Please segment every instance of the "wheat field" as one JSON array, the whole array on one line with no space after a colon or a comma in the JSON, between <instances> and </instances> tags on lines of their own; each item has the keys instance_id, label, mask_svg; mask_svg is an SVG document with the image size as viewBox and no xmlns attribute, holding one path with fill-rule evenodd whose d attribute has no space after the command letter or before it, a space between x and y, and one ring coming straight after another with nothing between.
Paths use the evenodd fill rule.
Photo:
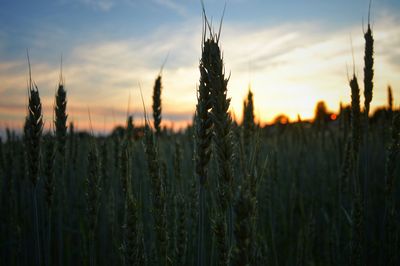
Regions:
<instances>
[{"instance_id":1,"label":"wheat field","mask_svg":"<svg viewBox=\"0 0 400 266\"><path fill-rule=\"evenodd\" d=\"M243 120L237 121L230 111L229 76L226 72L220 44L223 40L204 14L196 109L191 125L179 132L162 126L162 111L163 73L155 74L152 106L145 106L145 125L135 125L131 116L126 117L126 125L104 135L76 130L68 115L68 90L61 76L54 100L52 131L45 130L39 89L30 73L26 119L22 135L9 128L0 143L0 265L241 265L400 265L399 181L400 173L400 109L393 106L392 88L388 87L388 104L376 110L370 110L374 87L374 48L373 32L369 24L365 34L365 49L363 74L350 73L347 88L351 106L341 105L339 113L329 113L323 103L317 103L314 120L289 122L284 116L267 126L261 126L255 118L254 93L249 89L243 103Z\"/></svg>"}]
</instances>

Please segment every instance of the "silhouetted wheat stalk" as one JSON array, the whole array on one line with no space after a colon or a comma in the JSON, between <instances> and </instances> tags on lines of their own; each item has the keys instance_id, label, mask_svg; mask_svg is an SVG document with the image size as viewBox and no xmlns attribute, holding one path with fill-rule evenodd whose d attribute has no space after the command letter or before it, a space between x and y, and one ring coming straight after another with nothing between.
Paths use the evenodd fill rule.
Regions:
<instances>
[{"instance_id":1,"label":"silhouetted wheat stalk","mask_svg":"<svg viewBox=\"0 0 400 266\"><path fill-rule=\"evenodd\" d=\"M28 113L26 123L25 135L27 146L28 175L32 185L32 190L34 210L34 218L35 237L36 253L35 251L37 265L41 265L41 242L39 232L37 188L37 183L39 178L40 158L40 149L43 126L42 107L38 89L36 85L32 82L30 64L29 65L29 75L28 94L29 98L28 109ZM28 58L28 64L29 62L29 56Z\"/></svg>"},{"instance_id":2,"label":"silhouetted wheat stalk","mask_svg":"<svg viewBox=\"0 0 400 266\"><path fill-rule=\"evenodd\" d=\"M161 105L161 93L162 87L161 78L161 74L156 78L153 90L153 103L152 107L153 111L154 127L156 131L156 135L159 136L161 132L161 128L160 126L162 118L161 115L162 108Z\"/></svg>"},{"instance_id":3,"label":"silhouetted wheat stalk","mask_svg":"<svg viewBox=\"0 0 400 266\"><path fill-rule=\"evenodd\" d=\"M360 92L356 76L354 74L353 77L350 81L351 93L352 102L351 100L352 138L352 150L353 174L352 178L353 184L352 211L352 227L351 250L350 265L363 265L363 260L364 234L363 230L364 222L363 205L360 180L358 168L359 156L359 152L361 133L361 127L360 96L359 92Z\"/></svg>"},{"instance_id":4,"label":"silhouetted wheat stalk","mask_svg":"<svg viewBox=\"0 0 400 266\"><path fill-rule=\"evenodd\" d=\"M55 151L55 147L52 135L49 133L44 136L44 182L45 198L47 209L47 226L46 247L47 253L45 254L46 258L45 259L46 265L51 265L51 240L52 224L51 220L52 216L52 210L54 190L55 186L54 181L54 173Z\"/></svg>"},{"instance_id":5,"label":"silhouetted wheat stalk","mask_svg":"<svg viewBox=\"0 0 400 266\"><path fill-rule=\"evenodd\" d=\"M369 17L368 19L368 26L367 30L364 35L365 41L364 65L364 95L365 101L364 99L365 113L366 117L368 118L370 108L370 104L372 100L373 94L373 84L374 68L373 70L374 60L373 56L374 50L374 41L371 28L370 26Z\"/></svg>"},{"instance_id":6,"label":"silhouetted wheat stalk","mask_svg":"<svg viewBox=\"0 0 400 266\"><path fill-rule=\"evenodd\" d=\"M365 42L364 63L364 109L365 116L364 135L365 159L363 193L363 203L365 207L365 216L368 216L368 198L369 190L368 192L369 182L369 143L369 118L370 104L372 100L373 94L373 84L374 68L373 70L374 60L373 56L374 50L374 41L370 24L370 16L371 0L369 6L368 22L368 26L367 30L364 35ZM367 225L368 220L366 220Z\"/></svg>"},{"instance_id":7,"label":"silhouetted wheat stalk","mask_svg":"<svg viewBox=\"0 0 400 266\"><path fill-rule=\"evenodd\" d=\"M63 228L65 223L64 218L65 204L64 197L69 194L69 190L70 182L65 180L65 155L67 131L67 120L68 116L66 112L67 102L67 94L64 86L64 82L62 74L62 69L60 69L60 77L55 97L54 114L54 123L56 140L56 154L55 159L56 187L56 198L58 201L57 215L58 223L58 263L63 266L64 246Z\"/></svg>"},{"instance_id":8,"label":"silhouetted wheat stalk","mask_svg":"<svg viewBox=\"0 0 400 266\"><path fill-rule=\"evenodd\" d=\"M99 170L100 170L98 155L97 147L95 145L94 141L92 141L88 156L88 171L86 181L86 190L87 212L88 228L89 234L88 233L89 248L89 264L92 266L96 265L96 243L95 239L98 220L98 213L100 205L101 185L101 178Z\"/></svg>"},{"instance_id":9,"label":"silhouetted wheat stalk","mask_svg":"<svg viewBox=\"0 0 400 266\"><path fill-rule=\"evenodd\" d=\"M195 140L196 144L195 157L196 166L195 167L196 172L199 183L199 219L198 224L199 228L198 233L198 240L197 265L204 265L204 256L205 258L204 249L204 239L205 231L204 233L205 211L205 187L208 176L208 163L210 159L211 153L212 123L210 115L210 110L212 106L210 87L210 78L207 67L210 65L211 54L205 41L206 32L203 32L202 55L199 66L200 74L200 81L197 94L197 98L198 102L196 107L195 122Z\"/></svg>"},{"instance_id":10,"label":"silhouetted wheat stalk","mask_svg":"<svg viewBox=\"0 0 400 266\"><path fill-rule=\"evenodd\" d=\"M387 96L388 94L388 105L389 117L389 121L393 120L392 119L393 109L393 95L391 86L389 85L387 89L388 93Z\"/></svg>"},{"instance_id":11,"label":"silhouetted wheat stalk","mask_svg":"<svg viewBox=\"0 0 400 266\"><path fill-rule=\"evenodd\" d=\"M251 145L252 139L251 139L255 130L254 113L253 93L252 92L249 87L247 97L243 103L243 120L242 124L243 128L243 148L245 152L244 153L245 158L250 158L251 152Z\"/></svg>"},{"instance_id":12,"label":"silhouetted wheat stalk","mask_svg":"<svg viewBox=\"0 0 400 266\"><path fill-rule=\"evenodd\" d=\"M132 174L130 153L131 152L127 151L127 161L126 159L127 167L128 179L126 193L124 194L125 200L125 224L124 249L125 261L126 265L142 265L144 262L144 258L142 252L142 238L139 227L139 212L138 203L133 193L131 185L131 172Z\"/></svg>"},{"instance_id":13,"label":"silhouetted wheat stalk","mask_svg":"<svg viewBox=\"0 0 400 266\"><path fill-rule=\"evenodd\" d=\"M231 119L229 112L230 99L227 98L227 87L228 79L225 78L223 61L219 45L219 34L214 34L209 23L205 17L205 30L203 38L203 47L202 62L204 69L204 74L207 79L203 79L207 87L208 84L208 89L204 94L210 93L211 109L210 115L213 125L213 141L215 149L215 155L217 162L217 180L218 208L215 219L214 231L217 238L218 256L219 265L226 265L228 262L229 250L232 245L233 235L233 212L231 200L232 200L232 175L231 162L232 158ZM209 36L206 41L206 34L209 30Z\"/></svg>"},{"instance_id":14,"label":"silhouetted wheat stalk","mask_svg":"<svg viewBox=\"0 0 400 266\"><path fill-rule=\"evenodd\" d=\"M232 263L234 265L250 265L251 257L251 253L250 249L252 244L251 242L252 238L251 236L252 232L252 220L253 210L253 199L250 190L250 177L245 177L243 181L241 186L239 187L238 196L234 204L235 218L234 234L235 236L236 244L233 250Z\"/></svg>"},{"instance_id":15,"label":"silhouetted wheat stalk","mask_svg":"<svg viewBox=\"0 0 400 266\"><path fill-rule=\"evenodd\" d=\"M156 247L158 255L159 263L163 265L167 262L167 237L166 216L165 187L162 181L160 170L161 169L158 154L157 142L155 141L153 133L147 122L146 122L145 129L145 135L144 144L148 169L149 174L150 178L154 217L156 238L157 238Z\"/></svg>"},{"instance_id":16,"label":"silhouetted wheat stalk","mask_svg":"<svg viewBox=\"0 0 400 266\"><path fill-rule=\"evenodd\" d=\"M54 122L55 126L55 130L57 141L57 148L58 152L64 159L65 155L65 151L67 132L67 120L68 116L66 112L67 102L67 95L66 91L64 87L64 83L63 79L61 75L55 98L55 105L54 109L55 115L55 120Z\"/></svg>"}]
</instances>

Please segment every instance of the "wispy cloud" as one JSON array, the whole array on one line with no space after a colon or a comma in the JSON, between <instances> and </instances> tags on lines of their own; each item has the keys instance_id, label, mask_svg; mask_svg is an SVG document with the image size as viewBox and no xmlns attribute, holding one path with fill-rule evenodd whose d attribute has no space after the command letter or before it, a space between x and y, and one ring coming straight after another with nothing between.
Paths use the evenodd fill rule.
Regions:
<instances>
[{"instance_id":1,"label":"wispy cloud","mask_svg":"<svg viewBox=\"0 0 400 266\"><path fill-rule=\"evenodd\" d=\"M115 0L78 0L80 1L84 4L88 6L97 10L104 11L108 11L114 7L115 5Z\"/></svg>"},{"instance_id":2,"label":"wispy cloud","mask_svg":"<svg viewBox=\"0 0 400 266\"><path fill-rule=\"evenodd\" d=\"M349 102L350 98L346 69L346 65L352 65L351 53L350 34L353 38L356 67L356 73L362 81L364 41L360 25L353 25L336 30L327 31L318 25L299 24L297 25L287 25L270 29L240 29L240 26L232 27L225 27L223 42L226 66L232 73L230 84L232 103L236 110L241 110L241 103L244 92L248 82L251 81L255 95L255 106L259 111L262 120L271 120L277 113L279 109L294 119L298 113L307 118L312 117L315 103L320 100L326 101L329 107L336 111L339 101ZM397 74L400 66L400 61L394 62L394 58L398 57L400 44L399 38L394 36L400 36L399 17L380 13L374 26L375 48L375 88L373 106L377 107L386 103L386 87L389 82L396 87L400 86L400 78ZM400 97L399 90L394 98Z\"/></svg>"},{"instance_id":3,"label":"wispy cloud","mask_svg":"<svg viewBox=\"0 0 400 266\"><path fill-rule=\"evenodd\" d=\"M263 121L272 120L277 114L285 113L294 118L299 114L305 118L312 117L315 103L320 100L325 100L331 109L337 109L339 101L349 102L350 98L346 69L346 65L352 65L350 38L352 35L355 54L356 72L362 81L362 76L364 41L360 25L353 25L335 30L328 31L319 25L303 23L289 24L266 28L260 25L240 25L225 22L223 26L221 41L226 71L232 74L228 85L229 95L232 99L232 107L237 113L237 118L241 117L242 101L250 81L255 95L255 104L258 116ZM198 64L200 56L201 20L188 20L182 28L172 25L164 25L157 30L146 35L114 40L99 40L82 43L64 55L64 73L68 95L70 118L78 121L83 128L88 123L87 108L91 109L93 122L100 128L104 128L104 120L109 122L124 123L128 101L128 94L132 99L132 111L139 121L142 109L138 83L142 86L146 107L150 108L153 82L166 55L170 53L163 77L163 112L165 120L190 122L196 103L196 87L199 77ZM375 48L375 86L373 108L386 102L386 87L389 82L393 85L395 100L400 98L400 78L398 74L400 69L400 38L399 17L389 12L376 17L374 26ZM20 121L23 121L26 99L26 61L14 61L0 62L0 121L15 120L20 108ZM33 75L39 87L44 104L47 118L51 122L51 111L56 83L58 79L58 65L32 57Z\"/></svg>"},{"instance_id":4,"label":"wispy cloud","mask_svg":"<svg viewBox=\"0 0 400 266\"><path fill-rule=\"evenodd\" d=\"M154 0L154 2L175 12L180 15L184 17L187 17L189 14L188 10L184 7L185 6L176 2L178 1L170 0Z\"/></svg>"}]
</instances>

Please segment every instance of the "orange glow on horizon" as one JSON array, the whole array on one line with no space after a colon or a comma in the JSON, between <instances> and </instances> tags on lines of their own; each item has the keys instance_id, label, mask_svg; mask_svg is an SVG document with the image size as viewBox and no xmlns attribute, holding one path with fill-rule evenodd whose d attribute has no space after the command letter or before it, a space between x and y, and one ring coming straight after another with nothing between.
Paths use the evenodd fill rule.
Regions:
<instances>
[{"instance_id":1,"label":"orange glow on horizon","mask_svg":"<svg viewBox=\"0 0 400 266\"><path fill-rule=\"evenodd\" d=\"M287 124L289 121L287 117L284 116L280 118L279 123L282 124Z\"/></svg>"}]
</instances>

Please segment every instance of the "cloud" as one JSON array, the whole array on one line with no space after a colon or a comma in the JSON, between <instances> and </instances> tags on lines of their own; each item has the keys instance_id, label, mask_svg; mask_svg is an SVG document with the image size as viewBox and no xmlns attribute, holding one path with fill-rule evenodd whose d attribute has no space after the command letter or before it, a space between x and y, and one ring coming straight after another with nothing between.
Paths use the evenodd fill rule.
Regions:
<instances>
[{"instance_id":1,"label":"cloud","mask_svg":"<svg viewBox=\"0 0 400 266\"><path fill-rule=\"evenodd\" d=\"M125 121L129 92L132 96L132 111L138 119L143 116L139 90L139 82L143 90L147 108L150 109L153 84L165 56L170 52L170 57L163 74L163 116L166 121L190 121L194 110L195 90L198 56L196 47L199 41L196 35L188 39L189 28L183 32L179 29L172 27L165 27L152 34L139 39L134 37L121 40L93 42L89 41L74 48L64 55L64 74L68 96L68 110L71 119L87 122L87 108L91 109L93 119L103 121L106 116L108 121L114 121L118 124ZM26 90L27 68L25 60L13 60L0 63L0 79L5 81L0 85L0 117L3 121L14 119L20 110L20 120L23 120L26 101ZM59 66L31 55L33 77L39 88L43 103L46 120L51 121L51 108L59 74ZM193 49L182 53L180 48L187 45ZM6 110L13 110L13 115ZM176 80L181 80L177 86Z\"/></svg>"},{"instance_id":2,"label":"cloud","mask_svg":"<svg viewBox=\"0 0 400 266\"><path fill-rule=\"evenodd\" d=\"M78 0L80 1L84 4L96 10L104 11L105 12L110 10L116 5L115 0Z\"/></svg>"},{"instance_id":3,"label":"cloud","mask_svg":"<svg viewBox=\"0 0 400 266\"><path fill-rule=\"evenodd\" d=\"M286 24L267 28L261 25L240 25L227 21L223 26L221 40L226 72L231 75L228 87L229 96L232 97L232 108L241 119L242 102L250 81L255 97L256 115L263 121L272 120L277 114L286 113L293 119L299 114L304 118L312 117L316 101L325 100L329 108L336 110L340 101L350 102L350 92L347 78L346 63L350 69L352 64L350 36L352 36L355 55L356 73L362 81L364 41L360 24L327 31L322 25L308 23ZM87 108L91 110L93 122L100 128L104 128L104 120L118 124L125 123L129 95L131 95L131 110L140 122L142 110L139 88L140 83L148 112L150 109L153 84L165 56L169 53L169 58L163 73L163 89L162 93L163 115L165 121L190 122L196 103L196 85L199 79L198 63L200 58L201 20L187 20L184 25L166 24L145 35L136 35L125 38L111 40L101 39L94 41L88 36L86 42L80 44L64 54L64 73L68 95L68 103L70 118L76 121L84 128L88 124ZM375 86L372 106L384 105L386 101L386 86L390 82L394 89L394 99L400 99L400 78L399 74L400 38L399 17L385 13L378 15L374 26L375 48ZM14 121L20 109L20 120L23 121L26 99L26 62L14 60L0 62L0 121ZM47 121L51 121L51 109L60 67L34 56L32 63L34 78L39 87L45 109Z\"/></svg>"},{"instance_id":4,"label":"cloud","mask_svg":"<svg viewBox=\"0 0 400 266\"><path fill-rule=\"evenodd\" d=\"M355 54L356 72L361 82L363 77L363 61L364 41L361 26L353 25L329 31L318 25L301 24L293 25L288 25L266 29L260 28L251 28L229 25L223 30L222 44L225 56L226 68L231 71L231 78L229 84L230 93L232 97L232 104L236 111L241 110L242 98L249 82L251 81L255 98L255 105L263 121L272 119L279 111L287 114L292 118L296 117L298 113L307 118L311 118L317 101L324 100L332 110L338 110L339 101L350 102L350 90L348 86L346 64L351 67L352 62L350 36L352 36ZM389 82L400 87L400 79L397 74L400 66L400 61L395 62L394 58L398 55L400 41L395 36L400 36L399 18L380 15L374 27L375 45L375 89L372 104L374 108L386 103L386 87ZM400 97L397 92L395 98Z\"/></svg>"},{"instance_id":5,"label":"cloud","mask_svg":"<svg viewBox=\"0 0 400 266\"><path fill-rule=\"evenodd\" d=\"M178 4L177 1L171 0L154 0L154 2L171 10L184 17L188 17L189 13L187 9L181 4Z\"/></svg>"}]
</instances>

